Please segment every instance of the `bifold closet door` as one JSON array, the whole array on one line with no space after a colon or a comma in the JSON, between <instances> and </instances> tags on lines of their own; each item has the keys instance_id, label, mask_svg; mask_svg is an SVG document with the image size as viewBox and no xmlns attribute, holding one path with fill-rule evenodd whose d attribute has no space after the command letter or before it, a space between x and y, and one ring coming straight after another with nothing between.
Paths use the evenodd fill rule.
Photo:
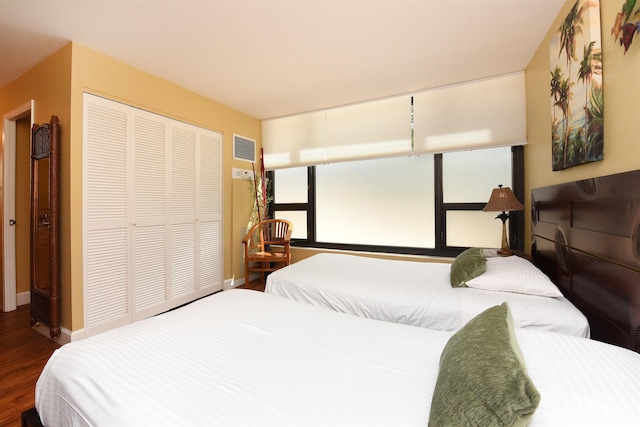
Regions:
<instances>
[{"instance_id":1,"label":"bifold closet door","mask_svg":"<svg viewBox=\"0 0 640 427\"><path fill-rule=\"evenodd\" d=\"M222 288L222 138L221 134L98 97L85 94L84 173L84 288L85 334L89 335L162 312Z\"/></svg>"}]
</instances>

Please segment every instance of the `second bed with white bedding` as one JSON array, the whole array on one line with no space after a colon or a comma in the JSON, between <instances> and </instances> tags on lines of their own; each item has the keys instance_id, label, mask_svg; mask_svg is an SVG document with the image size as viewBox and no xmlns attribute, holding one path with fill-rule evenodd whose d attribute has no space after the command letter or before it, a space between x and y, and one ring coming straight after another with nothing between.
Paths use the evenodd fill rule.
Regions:
<instances>
[{"instance_id":1,"label":"second bed with white bedding","mask_svg":"<svg viewBox=\"0 0 640 427\"><path fill-rule=\"evenodd\" d=\"M265 292L291 299L329 308L336 311L368 318L443 330L457 330L469 320L487 308L505 302L509 304L516 327L527 327L553 331L583 337L589 337L590 331L587 319L573 304L563 297L553 297L507 292L499 292L468 288L452 288L450 282L451 264L447 263L392 260L342 254L321 253L292 264L268 275Z\"/></svg>"},{"instance_id":2,"label":"second bed with white bedding","mask_svg":"<svg viewBox=\"0 0 640 427\"><path fill-rule=\"evenodd\" d=\"M249 290L231 290L199 300L182 308L61 347L50 359L36 385L36 407L46 427L91 426L302 425L427 426L444 346L454 333L359 318ZM530 329L514 330L530 377L542 397L529 426L534 427L563 426L634 426L640 418L640 356L628 350L581 338Z\"/></svg>"}]
</instances>

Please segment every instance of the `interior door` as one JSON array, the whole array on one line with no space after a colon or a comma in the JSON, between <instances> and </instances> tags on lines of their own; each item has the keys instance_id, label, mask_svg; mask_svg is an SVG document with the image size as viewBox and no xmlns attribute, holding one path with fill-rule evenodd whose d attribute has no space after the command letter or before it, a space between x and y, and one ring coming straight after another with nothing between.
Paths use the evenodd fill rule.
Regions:
<instances>
[{"instance_id":1,"label":"interior door","mask_svg":"<svg viewBox=\"0 0 640 427\"><path fill-rule=\"evenodd\" d=\"M50 123L40 125L34 124L32 128L31 172L31 216L30 220L31 236L30 283L31 301L31 324L42 323L50 327L50 336L54 338L60 335L59 312L59 273L58 214L59 162L59 122L57 116L52 116Z\"/></svg>"}]
</instances>

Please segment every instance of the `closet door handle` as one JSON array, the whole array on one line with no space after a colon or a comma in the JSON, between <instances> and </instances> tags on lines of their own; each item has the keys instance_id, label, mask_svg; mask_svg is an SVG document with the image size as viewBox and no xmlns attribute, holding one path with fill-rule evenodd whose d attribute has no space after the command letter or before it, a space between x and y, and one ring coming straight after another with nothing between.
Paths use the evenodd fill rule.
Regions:
<instances>
[{"instance_id":1,"label":"closet door handle","mask_svg":"<svg viewBox=\"0 0 640 427\"><path fill-rule=\"evenodd\" d=\"M16 221L14 219L10 219L9 222L9 226L14 226L16 225Z\"/></svg>"}]
</instances>

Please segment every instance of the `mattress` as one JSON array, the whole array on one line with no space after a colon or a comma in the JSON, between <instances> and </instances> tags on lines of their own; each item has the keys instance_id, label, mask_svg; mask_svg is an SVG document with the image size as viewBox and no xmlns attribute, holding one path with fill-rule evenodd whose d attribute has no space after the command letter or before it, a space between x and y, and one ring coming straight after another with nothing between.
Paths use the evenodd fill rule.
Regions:
<instances>
[{"instance_id":1,"label":"mattress","mask_svg":"<svg viewBox=\"0 0 640 427\"><path fill-rule=\"evenodd\" d=\"M469 320L489 307L505 302L509 303L515 326L549 330L582 337L589 337L590 329L586 317L565 297L548 297L507 292L498 292L467 288L452 288L450 284L450 263L390 260L343 254L321 253L305 259L270 274L267 279L265 292L279 296L329 308L336 311L368 318L443 330L457 330Z\"/></svg>"},{"instance_id":2,"label":"mattress","mask_svg":"<svg viewBox=\"0 0 640 427\"><path fill-rule=\"evenodd\" d=\"M176 310L62 346L51 356L36 384L36 407L45 426L153 426L239 425L291 426L318 425L372 426L427 425L431 401L438 373L440 353L452 333L348 315L254 291L234 289L209 296ZM544 331L519 328L516 332L530 376L543 398L529 426L632 426L640 419L640 355L621 348L586 339Z\"/></svg>"}]
</instances>

